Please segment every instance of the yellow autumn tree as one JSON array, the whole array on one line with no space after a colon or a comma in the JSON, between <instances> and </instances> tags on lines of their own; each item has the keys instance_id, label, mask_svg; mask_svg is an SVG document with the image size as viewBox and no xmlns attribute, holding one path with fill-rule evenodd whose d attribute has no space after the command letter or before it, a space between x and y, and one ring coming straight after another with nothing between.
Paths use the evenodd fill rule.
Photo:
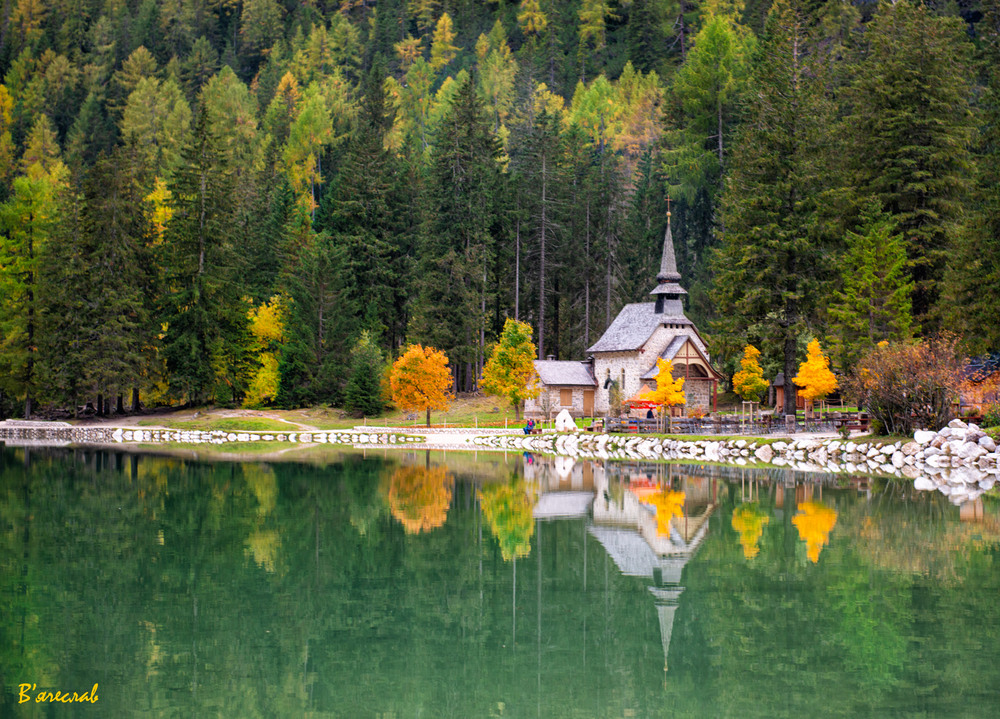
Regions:
<instances>
[{"instance_id":1,"label":"yellow autumn tree","mask_svg":"<svg viewBox=\"0 0 1000 719\"><path fill-rule=\"evenodd\" d=\"M424 347L418 344L409 346L404 354L393 363L390 379L390 384L393 402L403 411L426 411L426 424L430 426L431 410L447 411L451 398L452 376L448 366L448 359L444 353L432 347Z\"/></svg>"},{"instance_id":2,"label":"yellow autumn tree","mask_svg":"<svg viewBox=\"0 0 1000 719\"><path fill-rule=\"evenodd\" d=\"M760 401L761 394L768 388L769 382L763 378L763 371L758 359L761 352L751 345L746 345L744 354L740 361L741 369L733 377L733 390L746 401Z\"/></svg>"},{"instance_id":3,"label":"yellow autumn tree","mask_svg":"<svg viewBox=\"0 0 1000 719\"><path fill-rule=\"evenodd\" d=\"M684 377L673 379L672 374L672 361L660 358L657 361L657 371L656 378L658 388L654 391L643 391L640 395L641 400L659 405L661 412L664 407L668 408L677 405L684 404L686 400L683 388L684 382Z\"/></svg>"},{"instance_id":4,"label":"yellow autumn tree","mask_svg":"<svg viewBox=\"0 0 1000 719\"><path fill-rule=\"evenodd\" d=\"M798 374L793 378L793 382L799 387L801 387L800 394L811 404L814 400L823 398L836 389L838 385L836 377L829 368L830 360L823 354L818 340L814 339L809 344L807 348L807 360L800 365Z\"/></svg>"},{"instance_id":5,"label":"yellow autumn tree","mask_svg":"<svg viewBox=\"0 0 1000 719\"><path fill-rule=\"evenodd\" d=\"M799 513L791 520L798 530L800 539L806 542L807 548L807 555L813 563L817 563L822 547L829 543L829 536L836 523L837 511L820 503L804 502L799 505Z\"/></svg>"},{"instance_id":6,"label":"yellow autumn tree","mask_svg":"<svg viewBox=\"0 0 1000 719\"><path fill-rule=\"evenodd\" d=\"M520 420L520 408L525 399L538 397L539 391L534 363L537 350L532 341L532 327L527 323L508 318L498 342L492 348L489 359L483 369L481 388L486 395L499 396L508 399L515 410L516 420Z\"/></svg>"},{"instance_id":7,"label":"yellow autumn tree","mask_svg":"<svg viewBox=\"0 0 1000 719\"><path fill-rule=\"evenodd\" d=\"M250 329L255 341L255 349L258 354L259 365L247 391L243 403L243 407L260 407L273 400L278 391L280 378L279 371L281 345L284 339L286 299L277 294L259 307L249 311Z\"/></svg>"},{"instance_id":8,"label":"yellow autumn tree","mask_svg":"<svg viewBox=\"0 0 1000 719\"><path fill-rule=\"evenodd\" d=\"M451 478L445 466L427 468L417 465L410 465L397 468L382 487L392 516L401 523L407 534L415 534L441 527L445 522L452 497Z\"/></svg>"},{"instance_id":9,"label":"yellow autumn tree","mask_svg":"<svg viewBox=\"0 0 1000 719\"><path fill-rule=\"evenodd\" d=\"M507 483L487 484L478 493L481 508L487 523L498 541L503 559L507 561L530 554L532 537L534 530L533 510L534 506L534 495L523 479Z\"/></svg>"},{"instance_id":10,"label":"yellow autumn tree","mask_svg":"<svg viewBox=\"0 0 1000 719\"><path fill-rule=\"evenodd\" d=\"M759 541L763 533L763 527L769 523L769 517L764 514L756 503L740 505L734 510L731 522L733 529L739 533L739 541L743 549L744 557L748 559L756 557L760 552Z\"/></svg>"},{"instance_id":11,"label":"yellow autumn tree","mask_svg":"<svg viewBox=\"0 0 1000 719\"><path fill-rule=\"evenodd\" d=\"M654 507L656 511L657 536L665 536L669 534L669 522L673 517L683 517L683 507L686 497L685 493L664 488L663 491L644 497L642 501Z\"/></svg>"},{"instance_id":12,"label":"yellow autumn tree","mask_svg":"<svg viewBox=\"0 0 1000 719\"><path fill-rule=\"evenodd\" d=\"M454 45L455 34L451 17L444 12L438 20L432 39L430 63L433 70L439 70L450 63L460 48Z\"/></svg>"}]
</instances>

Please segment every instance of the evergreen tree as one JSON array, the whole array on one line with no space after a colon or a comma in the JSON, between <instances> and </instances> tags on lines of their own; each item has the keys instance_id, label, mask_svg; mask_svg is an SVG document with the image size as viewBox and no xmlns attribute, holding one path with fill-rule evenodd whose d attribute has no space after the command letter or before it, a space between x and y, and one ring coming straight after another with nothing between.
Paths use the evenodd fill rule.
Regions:
<instances>
[{"instance_id":1,"label":"evergreen tree","mask_svg":"<svg viewBox=\"0 0 1000 719\"><path fill-rule=\"evenodd\" d=\"M948 326L963 335L968 351L978 353L1000 350L1000 295L991 289L1000 285L1000 3L992 0L986 6L985 18L980 24L983 46L980 65L985 75L985 84L980 101L981 113L976 157L977 187L966 225L958 235L954 251L949 258L945 292L944 315Z\"/></svg>"},{"instance_id":2,"label":"evergreen tree","mask_svg":"<svg viewBox=\"0 0 1000 719\"><path fill-rule=\"evenodd\" d=\"M806 33L803 12L797 0L779 0L772 8L761 44L761 55L752 80L758 96L737 139L729 177L721 198L722 245L715 262L716 280L715 296L720 314L732 320L726 331L754 326L757 332L781 343L785 377L792 377L796 370L797 336L812 318L824 272L824 247L816 210L821 191L823 108L820 80L814 67L808 66ZM794 392L785 394L785 413L795 412Z\"/></svg>"},{"instance_id":3,"label":"evergreen tree","mask_svg":"<svg viewBox=\"0 0 1000 719\"><path fill-rule=\"evenodd\" d=\"M196 403L213 398L217 387L227 387L232 400L240 399L252 370L247 308L234 281L240 261L232 242L233 225L232 178L221 161L220 152L208 130L208 118L203 109L198 115L191 141L185 149L182 163L176 174L170 190L176 199L175 215L167 226L164 250L169 293L164 297L163 320L167 326L163 346L171 387L178 395Z\"/></svg>"},{"instance_id":4,"label":"evergreen tree","mask_svg":"<svg viewBox=\"0 0 1000 719\"><path fill-rule=\"evenodd\" d=\"M411 315L410 339L436 346L453 358L458 388L470 392L480 372L485 350L485 309L490 303L489 270L495 250L495 238L499 235L497 208L500 187L499 144L492 132L473 80L467 78L460 86L440 131L425 199L425 220L421 233L416 285L419 293Z\"/></svg>"},{"instance_id":5,"label":"evergreen tree","mask_svg":"<svg viewBox=\"0 0 1000 719\"><path fill-rule=\"evenodd\" d=\"M862 355L882 340L901 340L910 338L912 321L910 293L913 287L906 271L906 253L902 233L896 233L894 220L881 210L876 200L865 208L859 232L848 232L846 253L841 261L842 291L837 293L835 302L830 309L832 333L836 339L835 350L842 368L849 371Z\"/></svg>"},{"instance_id":6,"label":"evergreen tree","mask_svg":"<svg viewBox=\"0 0 1000 719\"><path fill-rule=\"evenodd\" d=\"M938 303L946 257L953 246L958 223L962 220L963 202L968 193L971 165L968 145L972 135L971 88L968 76L969 48L961 20L937 16L925 6L906 2L881 5L875 19L866 27L864 51L855 69L855 78L847 95L850 110L844 120L844 133L851 139L849 184L860 198L875 197L895 220L904 237L914 283L913 313L928 330L932 328L929 316Z\"/></svg>"},{"instance_id":7,"label":"evergreen tree","mask_svg":"<svg viewBox=\"0 0 1000 719\"><path fill-rule=\"evenodd\" d=\"M352 352L352 359L350 373L345 390L344 407L350 412L364 416L378 416L382 413L383 405L381 379L382 381L383 359L381 353L369 332L363 330Z\"/></svg>"}]
</instances>

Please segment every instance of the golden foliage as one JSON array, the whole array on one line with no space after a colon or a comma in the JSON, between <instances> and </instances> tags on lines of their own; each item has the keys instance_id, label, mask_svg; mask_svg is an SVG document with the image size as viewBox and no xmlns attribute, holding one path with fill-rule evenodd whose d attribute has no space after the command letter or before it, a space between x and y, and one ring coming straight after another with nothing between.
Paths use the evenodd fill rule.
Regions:
<instances>
[{"instance_id":1,"label":"golden foliage","mask_svg":"<svg viewBox=\"0 0 1000 719\"><path fill-rule=\"evenodd\" d=\"M673 379L672 374L672 361L659 358L657 362L657 389L651 392L645 391L640 394L640 399L649 402L669 407L685 403L685 396L683 388L684 378Z\"/></svg>"},{"instance_id":2,"label":"golden foliage","mask_svg":"<svg viewBox=\"0 0 1000 719\"><path fill-rule=\"evenodd\" d=\"M731 522L733 529L739 533L739 542L743 549L744 557L750 559L757 556L760 550L758 543L763 533L763 527L769 523L769 517L763 513L756 503L740 505L734 510Z\"/></svg>"},{"instance_id":3,"label":"golden foliage","mask_svg":"<svg viewBox=\"0 0 1000 719\"><path fill-rule=\"evenodd\" d=\"M259 307L248 312L251 332L254 337L259 366L250 384L243 402L244 407L259 407L274 399L279 389L280 377L279 373L280 347L284 339L286 308L286 299L280 295L274 295L268 303L264 303Z\"/></svg>"},{"instance_id":4,"label":"golden foliage","mask_svg":"<svg viewBox=\"0 0 1000 719\"><path fill-rule=\"evenodd\" d=\"M656 509L657 532L658 536L665 536L669 534L669 523L673 517L683 517L683 507L685 500L685 493L664 488L661 492L644 497L641 501L651 505Z\"/></svg>"},{"instance_id":5,"label":"golden foliage","mask_svg":"<svg viewBox=\"0 0 1000 719\"><path fill-rule=\"evenodd\" d=\"M390 379L390 384L393 402L400 408L407 411L416 411L427 410L429 419L430 410L446 411L453 396L450 392L452 384L452 376L448 366L448 359L444 353L432 347L423 347L417 343L409 346L404 354L393 363Z\"/></svg>"},{"instance_id":6,"label":"golden foliage","mask_svg":"<svg viewBox=\"0 0 1000 719\"><path fill-rule=\"evenodd\" d=\"M530 541L534 531L533 510L536 498L523 479L505 484L487 484L478 494L484 516L493 534L497 538L504 561L530 555L531 546Z\"/></svg>"},{"instance_id":7,"label":"golden foliage","mask_svg":"<svg viewBox=\"0 0 1000 719\"><path fill-rule=\"evenodd\" d=\"M443 525L446 519L452 495L451 479L445 466L427 468L416 465L400 467L394 471L384 489L391 515L400 522L407 534L414 534L434 529Z\"/></svg>"},{"instance_id":8,"label":"golden foliage","mask_svg":"<svg viewBox=\"0 0 1000 719\"><path fill-rule=\"evenodd\" d=\"M547 27L547 18L541 7L539 0L522 0L517 16L517 20L523 34L527 36L534 35L539 35L545 31Z\"/></svg>"},{"instance_id":9,"label":"golden foliage","mask_svg":"<svg viewBox=\"0 0 1000 719\"><path fill-rule=\"evenodd\" d=\"M508 318L498 343L491 350L490 356L483 370L481 388L486 395L501 396L507 398L516 410L524 399L537 397L540 390L534 365L537 350L532 341L532 329L529 324Z\"/></svg>"},{"instance_id":10,"label":"golden foliage","mask_svg":"<svg viewBox=\"0 0 1000 719\"><path fill-rule=\"evenodd\" d=\"M822 352L819 341L815 339L809 343L807 350L807 360L800 365L799 372L793 379L794 383L801 388L800 393L804 398L810 401L824 397L836 389L838 385L836 377L829 368L830 361Z\"/></svg>"},{"instance_id":11,"label":"golden foliage","mask_svg":"<svg viewBox=\"0 0 1000 719\"><path fill-rule=\"evenodd\" d=\"M761 394L769 386L769 382L763 378L763 371L758 360L761 352L751 345L747 345L744 350L744 354L740 361L741 370L733 376L733 390L746 401L759 401Z\"/></svg>"},{"instance_id":12,"label":"golden foliage","mask_svg":"<svg viewBox=\"0 0 1000 719\"><path fill-rule=\"evenodd\" d=\"M443 13L438 20L433 34L430 63L433 70L439 70L449 64L460 48L454 45L455 33L452 20L448 13Z\"/></svg>"},{"instance_id":13,"label":"golden foliage","mask_svg":"<svg viewBox=\"0 0 1000 719\"><path fill-rule=\"evenodd\" d=\"M829 543L829 535L836 523L837 517L837 511L820 503L810 502L804 502L799 505L800 512L793 517L792 522L798 530L800 538L807 543L807 556L813 563L817 563L822 547Z\"/></svg>"}]
</instances>

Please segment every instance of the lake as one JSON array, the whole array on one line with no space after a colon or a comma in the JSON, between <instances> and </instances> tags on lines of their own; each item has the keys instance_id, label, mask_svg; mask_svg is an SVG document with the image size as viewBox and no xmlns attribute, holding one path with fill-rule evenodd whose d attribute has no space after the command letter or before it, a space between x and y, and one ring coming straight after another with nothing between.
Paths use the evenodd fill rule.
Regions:
<instances>
[{"instance_id":1,"label":"lake","mask_svg":"<svg viewBox=\"0 0 1000 719\"><path fill-rule=\"evenodd\" d=\"M310 463L205 462L99 450L0 448L0 717L328 717L392 719L415 717L996 717L1000 711L1000 501L990 495L958 508L938 493L916 492L909 482L695 465L596 463L516 455L406 452L331 453ZM96 683L96 703L37 704L39 692L89 692Z\"/></svg>"}]
</instances>

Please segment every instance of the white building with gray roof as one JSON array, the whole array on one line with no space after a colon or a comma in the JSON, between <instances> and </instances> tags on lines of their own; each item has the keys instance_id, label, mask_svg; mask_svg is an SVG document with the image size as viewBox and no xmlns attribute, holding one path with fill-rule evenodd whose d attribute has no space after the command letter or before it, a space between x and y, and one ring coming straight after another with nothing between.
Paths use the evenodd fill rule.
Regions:
<instances>
[{"instance_id":1,"label":"white building with gray roof","mask_svg":"<svg viewBox=\"0 0 1000 719\"><path fill-rule=\"evenodd\" d=\"M714 410L719 380L723 378L712 366L706 345L694 324L685 316L681 296L687 294L679 283L681 277L677 270L668 212L668 222L656 287L651 291L656 301L626 305L598 341L587 350L593 358L593 371L597 384L595 410L601 414L608 412L611 384L618 383L625 399L636 397L643 389L655 390L658 358L671 360L674 378L685 377L686 406L675 409L675 414L685 414L694 409L705 411Z\"/></svg>"}]
</instances>

